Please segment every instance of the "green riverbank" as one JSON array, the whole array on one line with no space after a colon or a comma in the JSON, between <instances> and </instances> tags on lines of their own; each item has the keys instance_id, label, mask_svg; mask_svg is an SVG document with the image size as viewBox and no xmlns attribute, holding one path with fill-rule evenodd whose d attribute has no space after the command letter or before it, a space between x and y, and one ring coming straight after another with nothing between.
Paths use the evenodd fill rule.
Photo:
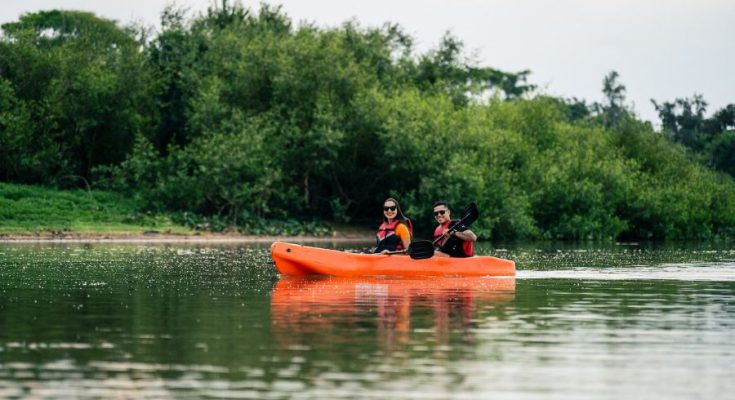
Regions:
<instances>
[{"instance_id":1,"label":"green riverbank","mask_svg":"<svg viewBox=\"0 0 735 400\"><path fill-rule=\"evenodd\" d=\"M37 186L0 183L0 234L18 236L28 235L33 236L44 236L78 234L140 234L157 232L180 235L195 234L195 230L182 224L173 222L169 216L140 212L133 201L111 192L92 190L59 190Z\"/></svg>"},{"instance_id":2,"label":"green riverbank","mask_svg":"<svg viewBox=\"0 0 735 400\"><path fill-rule=\"evenodd\" d=\"M0 183L0 240L48 240L175 241L266 241L291 238L306 238L313 240L338 238L342 240L371 240L373 232L359 227L349 226L328 226L310 222L258 220L247 226L227 227L222 220L214 220L194 215L172 215L161 213L141 212L135 201L113 192L94 190L63 190L31 185Z\"/></svg>"}]
</instances>

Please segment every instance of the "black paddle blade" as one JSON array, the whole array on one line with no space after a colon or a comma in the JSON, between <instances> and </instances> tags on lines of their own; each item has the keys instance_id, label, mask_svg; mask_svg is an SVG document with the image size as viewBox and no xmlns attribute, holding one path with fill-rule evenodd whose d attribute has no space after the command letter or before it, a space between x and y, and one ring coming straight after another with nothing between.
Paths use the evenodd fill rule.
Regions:
<instances>
[{"instance_id":1,"label":"black paddle blade","mask_svg":"<svg viewBox=\"0 0 735 400\"><path fill-rule=\"evenodd\" d=\"M433 257L434 253L434 246L432 242L427 240L416 240L411 242L407 251L408 255L413 259L418 260L423 259L427 259Z\"/></svg>"},{"instance_id":2,"label":"black paddle blade","mask_svg":"<svg viewBox=\"0 0 735 400\"><path fill-rule=\"evenodd\" d=\"M467 207L463 213L459 223L466 225L464 226L469 226L477 220L479 216L479 212L475 203L471 202Z\"/></svg>"}]
</instances>

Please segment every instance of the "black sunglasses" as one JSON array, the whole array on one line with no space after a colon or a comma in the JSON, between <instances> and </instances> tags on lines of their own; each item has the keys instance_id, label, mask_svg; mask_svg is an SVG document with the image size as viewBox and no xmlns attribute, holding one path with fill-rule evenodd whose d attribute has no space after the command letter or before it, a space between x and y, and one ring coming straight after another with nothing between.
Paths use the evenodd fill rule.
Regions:
<instances>
[{"instance_id":1,"label":"black sunglasses","mask_svg":"<svg viewBox=\"0 0 735 400\"><path fill-rule=\"evenodd\" d=\"M387 211L395 211L397 208L397 206L386 206L388 207L383 207L384 212Z\"/></svg>"},{"instance_id":2,"label":"black sunglasses","mask_svg":"<svg viewBox=\"0 0 735 400\"><path fill-rule=\"evenodd\" d=\"M444 215L445 214L447 210L438 210L433 212L434 216Z\"/></svg>"}]
</instances>

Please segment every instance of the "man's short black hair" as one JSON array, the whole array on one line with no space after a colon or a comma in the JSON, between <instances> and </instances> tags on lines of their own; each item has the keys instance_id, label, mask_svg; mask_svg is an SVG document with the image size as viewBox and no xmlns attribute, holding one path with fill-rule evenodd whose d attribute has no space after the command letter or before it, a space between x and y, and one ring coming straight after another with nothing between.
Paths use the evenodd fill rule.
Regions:
<instances>
[{"instance_id":1,"label":"man's short black hair","mask_svg":"<svg viewBox=\"0 0 735 400\"><path fill-rule=\"evenodd\" d=\"M432 205L432 209L438 206L442 205L449 209L447 202L443 200L442 200L435 202L433 206Z\"/></svg>"}]
</instances>

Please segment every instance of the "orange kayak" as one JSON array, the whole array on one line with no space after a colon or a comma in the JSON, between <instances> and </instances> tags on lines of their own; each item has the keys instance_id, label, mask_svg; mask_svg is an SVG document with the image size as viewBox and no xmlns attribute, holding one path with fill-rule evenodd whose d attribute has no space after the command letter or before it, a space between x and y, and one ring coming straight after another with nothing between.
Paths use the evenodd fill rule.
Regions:
<instances>
[{"instance_id":1,"label":"orange kayak","mask_svg":"<svg viewBox=\"0 0 735 400\"><path fill-rule=\"evenodd\" d=\"M348 277L359 276L515 276L515 265L514 261L488 256L481 256L462 258L433 257L421 260L415 260L406 255L395 255L361 254L325 249L280 242L274 242L271 246L271 254L279 273L286 275L303 275L316 274Z\"/></svg>"}]
</instances>

